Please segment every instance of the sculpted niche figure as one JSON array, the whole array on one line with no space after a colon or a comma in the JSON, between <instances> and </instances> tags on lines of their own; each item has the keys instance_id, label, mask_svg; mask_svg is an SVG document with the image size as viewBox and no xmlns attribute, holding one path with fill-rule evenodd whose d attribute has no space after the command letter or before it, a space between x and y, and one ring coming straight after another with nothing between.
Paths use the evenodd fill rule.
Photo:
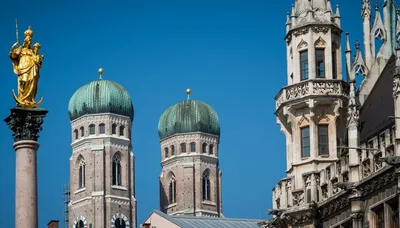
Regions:
<instances>
[{"instance_id":1,"label":"sculpted niche figure","mask_svg":"<svg viewBox=\"0 0 400 228\"><path fill-rule=\"evenodd\" d=\"M14 73L18 76L18 97L13 90L13 96L17 103L17 106L25 108L36 108L42 101L42 97L37 103L35 100L38 88L38 83L40 76L39 71L41 67L44 56L39 55L40 44L38 43L34 44L33 48L31 48L32 39L33 35L33 31L29 27L24 33L25 38L22 45L18 48L18 41L12 46L9 55L11 59Z\"/></svg>"}]
</instances>

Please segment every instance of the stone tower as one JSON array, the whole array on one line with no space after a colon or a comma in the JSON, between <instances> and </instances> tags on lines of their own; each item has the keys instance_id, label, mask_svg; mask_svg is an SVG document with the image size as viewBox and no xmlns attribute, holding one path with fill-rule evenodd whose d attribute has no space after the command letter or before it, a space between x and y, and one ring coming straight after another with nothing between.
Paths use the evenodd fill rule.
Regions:
<instances>
[{"instance_id":1,"label":"stone tower","mask_svg":"<svg viewBox=\"0 0 400 228\"><path fill-rule=\"evenodd\" d=\"M335 176L341 171L330 165L337 163L340 151L337 147L346 143L346 111L348 100L348 84L342 80L341 33L340 16L338 8L333 12L330 0L297 0L292 7L292 12L288 14L286 25L287 63L287 73L288 85L280 90L276 98L276 116L282 131L286 135L287 177L281 180L275 188L273 195L273 206L275 210L291 208L307 207L312 202L318 202L327 197L329 189L328 185L336 184Z\"/></svg>"},{"instance_id":2,"label":"stone tower","mask_svg":"<svg viewBox=\"0 0 400 228\"><path fill-rule=\"evenodd\" d=\"M188 99L177 103L168 108L162 115L159 122L158 129L161 147L161 163L162 169L160 177L160 210L168 214L177 215L204 216L214 216L218 217L222 216L221 196L221 172L219 168L219 150L220 124L217 114L213 108L203 102L192 100Z\"/></svg>"},{"instance_id":3,"label":"stone tower","mask_svg":"<svg viewBox=\"0 0 400 228\"><path fill-rule=\"evenodd\" d=\"M136 227L135 170L135 159L132 151L131 136L132 124L134 113L132 103L127 91L120 84L99 78L81 87L76 91L70 100L68 107L72 130L72 154L70 158L70 188L69 221L70 226L74 228L89 228L102 227L123 228Z\"/></svg>"}]
</instances>

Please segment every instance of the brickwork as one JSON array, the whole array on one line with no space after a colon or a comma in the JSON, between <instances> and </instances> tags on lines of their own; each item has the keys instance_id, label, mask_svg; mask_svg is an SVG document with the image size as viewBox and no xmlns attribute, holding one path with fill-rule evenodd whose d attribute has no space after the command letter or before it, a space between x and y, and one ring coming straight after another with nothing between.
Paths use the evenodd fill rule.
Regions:
<instances>
[{"instance_id":1,"label":"brickwork","mask_svg":"<svg viewBox=\"0 0 400 228\"><path fill-rule=\"evenodd\" d=\"M81 220L84 224L84 227L89 227L91 223L93 227L114 227L114 222L120 219L124 220L126 227L136 227L136 205L134 179L134 165L135 159L132 152L132 147L130 137L131 124L129 118L112 114L105 114L103 115L87 115L75 120L71 123L72 127L72 154L70 160L70 181L71 201L69 205L69 221L71 225L75 224ZM120 160L121 180L121 184L114 186L112 182L113 174L113 160L114 156L119 156ZM80 174L80 164L84 161L85 184L82 188L79 186ZM90 135L89 128L93 123L95 126L95 134ZM76 139L75 130L81 131L80 130L82 126L84 129L83 137L80 132ZM100 133L100 124L105 124L104 133ZM120 135L120 126L124 126L123 135ZM112 127L113 123L117 126L113 135Z\"/></svg>"},{"instance_id":2,"label":"brickwork","mask_svg":"<svg viewBox=\"0 0 400 228\"><path fill-rule=\"evenodd\" d=\"M218 149L219 137L201 133L192 133L190 134L178 134L165 139L161 143L162 171L160 177L160 204L161 210L168 214L207 216L221 216L220 207L221 200L220 175L218 156ZM210 200L203 200L203 176L207 171L210 181ZM170 197L170 182L173 177L176 182L176 202L171 202ZM195 151L191 152L191 143L196 143ZM181 150L181 143L186 143L186 151ZM174 154L172 155L171 145L174 147ZM166 154L165 148L168 148L168 154ZM203 144L205 144L205 150L203 150ZM212 149L210 151L210 145L212 145Z\"/></svg>"}]
</instances>

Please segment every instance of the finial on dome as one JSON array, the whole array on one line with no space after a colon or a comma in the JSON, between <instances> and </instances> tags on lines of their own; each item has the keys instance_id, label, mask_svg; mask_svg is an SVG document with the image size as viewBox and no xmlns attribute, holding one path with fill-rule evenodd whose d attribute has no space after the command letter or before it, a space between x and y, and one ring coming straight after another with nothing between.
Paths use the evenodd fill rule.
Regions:
<instances>
[{"instance_id":1,"label":"finial on dome","mask_svg":"<svg viewBox=\"0 0 400 228\"><path fill-rule=\"evenodd\" d=\"M104 72L103 68L99 68L98 72L100 77L99 76L100 80L102 80L102 75Z\"/></svg>"},{"instance_id":2,"label":"finial on dome","mask_svg":"<svg viewBox=\"0 0 400 228\"><path fill-rule=\"evenodd\" d=\"M186 91L187 96L187 100L191 99L190 98L191 90L189 87Z\"/></svg>"}]
</instances>

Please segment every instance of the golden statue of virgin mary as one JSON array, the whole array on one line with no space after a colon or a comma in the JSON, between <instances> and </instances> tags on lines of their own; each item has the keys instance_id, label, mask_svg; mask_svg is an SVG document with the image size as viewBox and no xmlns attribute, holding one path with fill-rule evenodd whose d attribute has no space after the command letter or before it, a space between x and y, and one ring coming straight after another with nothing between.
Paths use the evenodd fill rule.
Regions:
<instances>
[{"instance_id":1,"label":"golden statue of virgin mary","mask_svg":"<svg viewBox=\"0 0 400 228\"><path fill-rule=\"evenodd\" d=\"M13 90L13 95L18 107L29 108L36 108L42 101L42 97L37 103L35 100L38 88L38 83L40 76L39 72L41 67L44 56L39 55L40 43L35 43L31 49L31 47L33 32L29 27L24 33L24 40L22 45L18 47L18 41L12 46L9 55L11 59L14 73L18 76L18 97Z\"/></svg>"}]
</instances>

